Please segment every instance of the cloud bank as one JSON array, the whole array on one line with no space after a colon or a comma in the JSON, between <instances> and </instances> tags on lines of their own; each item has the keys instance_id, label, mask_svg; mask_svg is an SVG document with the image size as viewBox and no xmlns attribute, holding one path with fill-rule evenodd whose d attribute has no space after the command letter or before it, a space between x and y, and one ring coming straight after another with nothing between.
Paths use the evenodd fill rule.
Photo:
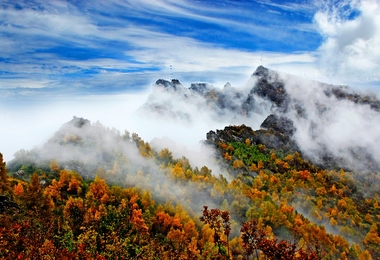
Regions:
<instances>
[{"instance_id":1,"label":"cloud bank","mask_svg":"<svg viewBox=\"0 0 380 260\"><path fill-rule=\"evenodd\" d=\"M375 0L365 0L361 1L342 1L324 6L314 15L314 20L320 33L325 38L318 50L319 60L319 65L324 75L337 78L343 83L349 83L354 84L358 82L376 82L380 81L380 51L378 47L380 44L380 3Z\"/></svg>"},{"instance_id":2,"label":"cloud bank","mask_svg":"<svg viewBox=\"0 0 380 260\"><path fill-rule=\"evenodd\" d=\"M274 112L279 113L288 117L293 121L296 129L294 137L303 153L314 162L325 166L330 163L334 166L338 166L345 169L362 171L367 173L373 171L377 171L380 167L380 158L379 154L380 140L380 134L377 130L380 117L380 112L378 106L380 102L377 95L361 91L355 91L347 87L331 85L303 79L286 74L280 73L278 77L278 81L284 84L289 100L288 109L278 111L275 106Z\"/></svg>"}]
</instances>

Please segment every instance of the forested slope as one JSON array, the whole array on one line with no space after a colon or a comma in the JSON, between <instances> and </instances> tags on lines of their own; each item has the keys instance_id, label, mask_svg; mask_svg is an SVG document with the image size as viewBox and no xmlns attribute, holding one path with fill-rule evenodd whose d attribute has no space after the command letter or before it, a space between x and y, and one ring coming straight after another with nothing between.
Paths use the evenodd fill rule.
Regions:
<instances>
[{"instance_id":1,"label":"forested slope","mask_svg":"<svg viewBox=\"0 0 380 260\"><path fill-rule=\"evenodd\" d=\"M174 158L168 149L156 151L136 134L121 134L98 123L92 124L86 120L75 118L62 127L44 147L30 151L21 151L7 166L1 156L0 195L0 257L4 259L246 259L279 259L279 254L286 259L378 259L380 250L379 224L380 212L377 173L363 175L359 172L352 172L334 168L317 166L303 158L302 153L282 134L263 129L255 131L244 125L227 127L223 130L209 133L206 143L216 149L215 159L228 174L222 175L207 168L192 167L186 158ZM282 146L270 147L274 140L281 141Z\"/></svg>"}]
</instances>

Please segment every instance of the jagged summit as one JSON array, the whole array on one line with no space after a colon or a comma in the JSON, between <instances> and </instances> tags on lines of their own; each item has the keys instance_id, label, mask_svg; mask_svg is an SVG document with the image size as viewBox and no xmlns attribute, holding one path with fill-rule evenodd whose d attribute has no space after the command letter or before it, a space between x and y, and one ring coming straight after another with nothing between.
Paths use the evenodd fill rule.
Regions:
<instances>
[{"instance_id":1,"label":"jagged summit","mask_svg":"<svg viewBox=\"0 0 380 260\"><path fill-rule=\"evenodd\" d=\"M253 74L252 74L253 76L262 77L267 77L269 74L270 70L267 68L261 65L260 66L259 65Z\"/></svg>"},{"instance_id":2,"label":"jagged summit","mask_svg":"<svg viewBox=\"0 0 380 260\"><path fill-rule=\"evenodd\" d=\"M290 137L293 135L296 130L292 120L283 116L278 116L274 114L271 114L266 118L260 126L260 128L261 128L265 130L273 130L280 133Z\"/></svg>"},{"instance_id":3,"label":"jagged summit","mask_svg":"<svg viewBox=\"0 0 380 260\"><path fill-rule=\"evenodd\" d=\"M78 128L80 128L84 126L84 125L91 124L90 120L80 117L73 116L73 119L70 121L64 124L65 125L72 125Z\"/></svg>"},{"instance_id":4,"label":"jagged summit","mask_svg":"<svg viewBox=\"0 0 380 260\"><path fill-rule=\"evenodd\" d=\"M163 87L168 90L172 89L176 90L180 90L186 89L178 79L173 79L170 81L163 79L158 79L155 83L156 88L157 87ZM188 90L196 92L199 94L203 95L210 91L214 87L206 83L201 82L196 83L191 83L190 88L189 86Z\"/></svg>"},{"instance_id":5,"label":"jagged summit","mask_svg":"<svg viewBox=\"0 0 380 260\"><path fill-rule=\"evenodd\" d=\"M205 83L192 83L189 89L189 90L199 93L200 95L204 95L208 92L209 92L212 87L211 88L209 84Z\"/></svg>"},{"instance_id":6,"label":"jagged summit","mask_svg":"<svg viewBox=\"0 0 380 260\"><path fill-rule=\"evenodd\" d=\"M300 78L272 70L263 66L258 66L252 74L245 87L231 87L229 83L218 88L206 83L192 83L188 89L179 82L173 82L162 80L156 82L156 86L163 86L165 91L157 92L153 89L154 93L149 97L142 109L154 115L166 116L170 120L193 122L200 120L212 120L218 122L227 122L231 125L239 125L243 124L251 126L255 125L255 129L283 135L288 137L297 143L304 154L315 163L333 165L350 169L368 170L368 171L380 169L380 156L377 156L377 148L380 144L374 144L380 140L380 135L370 131L380 119L380 100L374 95L356 93L348 87L328 84ZM366 130L373 134L375 138L370 138L365 134ZM355 138L358 134L362 137Z\"/></svg>"},{"instance_id":7,"label":"jagged summit","mask_svg":"<svg viewBox=\"0 0 380 260\"><path fill-rule=\"evenodd\" d=\"M181 82L177 79L173 79L170 81L163 79L158 79L155 83L156 86L163 86L164 88L177 90L179 88L183 88L183 86Z\"/></svg>"},{"instance_id":8,"label":"jagged summit","mask_svg":"<svg viewBox=\"0 0 380 260\"><path fill-rule=\"evenodd\" d=\"M291 151L298 151L299 149L297 145L291 137L283 134L282 133L271 128L267 130L262 129L258 130L254 130L250 127L243 124L239 126L226 126L223 130L209 131L206 136L206 143L216 146L221 142L223 143L238 142L244 142L248 140L253 144L262 144L271 149L281 149L288 152Z\"/></svg>"},{"instance_id":9,"label":"jagged summit","mask_svg":"<svg viewBox=\"0 0 380 260\"><path fill-rule=\"evenodd\" d=\"M233 121L237 118L243 117L245 118L254 112L255 105L254 104L255 100L250 93L243 93L238 89L233 87L227 82L223 88L217 88L210 84L202 82L193 83L187 88L182 85L179 80L167 81L169 80L159 79L156 82L152 93L142 108L145 113L158 114L161 116L167 116L168 119L192 122L196 120L192 115L193 111L199 111L206 110L211 113L211 120L222 121Z\"/></svg>"},{"instance_id":10,"label":"jagged summit","mask_svg":"<svg viewBox=\"0 0 380 260\"><path fill-rule=\"evenodd\" d=\"M279 77L278 73L274 71L268 69L260 65L253 74L253 77L257 77L257 81L255 85L251 90L251 93L259 96L270 101L283 112L287 111L290 100L290 98L285 88L285 84Z\"/></svg>"}]
</instances>

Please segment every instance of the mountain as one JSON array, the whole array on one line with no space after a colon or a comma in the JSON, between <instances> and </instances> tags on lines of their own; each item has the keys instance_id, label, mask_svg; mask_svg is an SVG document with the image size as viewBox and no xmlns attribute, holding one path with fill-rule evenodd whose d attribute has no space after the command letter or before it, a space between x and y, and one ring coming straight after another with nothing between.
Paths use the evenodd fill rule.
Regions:
<instances>
[{"instance_id":1,"label":"mountain","mask_svg":"<svg viewBox=\"0 0 380 260\"><path fill-rule=\"evenodd\" d=\"M4 175L0 174L2 182L1 191L12 190L2 196L4 201L11 202L14 207L3 205L0 229L7 242L2 244L6 250L2 257L13 259L22 253L30 257L38 255L74 258L79 255L94 258L103 256L128 259L138 258L142 251L147 259L175 259L180 254L183 258L214 259L221 257L239 258L252 253L249 240L246 245L239 239L255 230L261 233L259 251L269 256L287 249L288 259L336 259L345 255L349 259L379 257L379 235L377 221L380 214L377 175L367 174L362 180L357 180L355 173L338 170L320 168L304 158L291 137L273 128L254 130L248 126L228 126L221 130L210 131L205 142L215 149L215 160L225 172L213 172L206 166L201 168L193 167L186 158L174 158L169 149L155 150L136 134L121 133L81 118L75 117L62 126L45 145L30 151L20 151L8 165L11 180L3 181ZM219 231L203 224L223 213L227 220ZM222 233L231 228L228 239L225 234L215 238L214 232ZM28 248L18 247L19 243ZM30 237L38 238L31 242Z\"/></svg>"},{"instance_id":2,"label":"mountain","mask_svg":"<svg viewBox=\"0 0 380 260\"><path fill-rule=\"evenodd\" d=\"M194 83L188 89L177 80L158 80L146 102L139 110L139 116L159 117L162 127L168 122L195 129L200 122L207 120L220 123L230 122L219 129L211 129L204 133L204 150L191 152L194 157L202 157L203 167L194 166L191 159L181 156L174 156L169 147L157 148L134 133L121 132L76 116L64 125L43 145L28 151L20 150L6 166L0 155L0 194L2 202L0 224L1 237L0 242L0 256L7 259L49 257L74 259L80 256L90 259L158 259L242 259L248 255L264 254L270 260L282 255L285 259L375 259L380 257L379 228L380 209L378 137L379 101L374 95L359 94L344 86L336 86L305 80L276 72L261 66L252 74L245 87L233 88L229 83L220 89L205 83ZM191 133L186 138L192 141Z\"/></svg>"},{"instance_id":3,"label":"mountain","mask_svg":"<svg viewBox=\"0 0 380 260\"><path fill-rule=\"evenodd\" d=\"M156 114L168 119L189 122L195 122L201 113L207 112L207 119L213 121L227 121L232 123L240 118L246 118L254 114L262 111L260 105L256 105L252 94L232 87L227 81L222 90L206 83L192 83L190 87L186 88L181 84L179 80L174 79L170 81L158 79L155 84L151 95L143 106L141 110L150 113L154 116Z\"/></svg>"},{"instance_id":4,"label":"mountain","mask_svg":"<svg viewBox=\"0 0 380 260\"><path fill-rule=\"evenodd\" d=\"M356 93L347 86L337 86L302 79L281 73L259 66L247 82L246 87L234 88L227 82L223 88L218 88L206 83L194 83L188 88L184 87L179 80L157 80L147 101L139 110L140 116L158 117L163 121L173 121L179 124L191 125L195 129L200 121L231 122L223 129L210 130L203 135L207 138L202 141L214 150L218 148L219 143L243 142L248 141L254 145L263 145L269 149L280 150L285 153L299 152L306 160L322 169L331 170L343 169L355 173L355 178L361 181L367 179L368 174L375 175L373 183L378 183L380 167L380 134L377 130L377 122L380 122L380 102L374 94ZM8 163L9 170L16 172L26 165L30 167L21 171L33 172L34 165L47 170L52 159L57 159L63 168L76 171L86 178L93 178L100 167L111 172L122 165L127 172L139 169L150 172L157 168L140 157L141 150L148 149L145 153L151 154L153 149L158 153L161 148L170 148L169 141L157 146L153 139L152 148L136 134L126 132L123 136L116 129L107 129L98 122L94 124L85 119L76 117L63 125L47 143L30 151L19 151L13 160ZM205 165L221 174L228 175L224 170L207 158L199 167ZM214 152L201 152L211 157ZM258 126L254 127L256 121L262 122ZM371 188L376 190L376 185ZM178 157L182 156L177 152Z\"/></svg>"},{"instance_id":5,"label":"mountain","mask_svg":"<svg viewBox=\"0 0 380 260\"><path fill-rule=\"evenodd\" d=\"M298 78L294 76L281 73L259 66L247 82L246 86L239 88L234 88L228 83L222 88L217 88L206 83L194 83L188 88L184 87L179 80L168 81L161 79L156 81L152 93L141 109L152 117L157 116L181 123L185 122L195 124L204 121L226 122L231 125L239 125L243 124L257 127L257 121L261 119L260 128L270 130L274 133L284 135L297 145L304 156L320 166L324 165L333 168L342 168L367 172L380 170L380 156L378 152L380 145L380 133L375 130L380 119L380 101L374 94L358 93L346 86L337 86Z\"/></svg>"},{"instance_id":6,"label":"mountain","mask_svg":"<svg viewBox=\"0 0 380 260\"><path fill-rule=\"evenodd\" d=\"M115 155L124 153L128 151L128 147L121 144L122 138L116 129L107 129L99 123L93 124L88 120L83 118L79 118L74 116L72 120L62 125L60 129L43 145L29 151L22 150L15 154L15 159L9 162L8 166L11 171L18 168L23 164L45 166L42 168L49 168L50 160L57 159L63 167L69 170L74 170L86 177L94 177L95 173L100 166L105 167L107 170L113 166L113 160ZM33 162L33 164L27 163L28 162Z\"/></svg>"}]
</instances>

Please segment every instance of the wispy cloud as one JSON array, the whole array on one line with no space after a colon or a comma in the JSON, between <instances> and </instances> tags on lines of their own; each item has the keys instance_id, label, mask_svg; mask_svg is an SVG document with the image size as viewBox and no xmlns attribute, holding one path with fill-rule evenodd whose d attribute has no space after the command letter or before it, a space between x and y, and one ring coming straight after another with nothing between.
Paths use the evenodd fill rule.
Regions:
<instances>
[{"instance_id":1,"label":"wispy cloud","mask_svg":"<svg viewBox=\"0 0 380 260\"><path fill-rule=\"evenodd\" d=\"M82 93L83 88L90 90L95 83L94 92L101 88L100 83L106 83L103 87L118 86L118 90L122 91L130 88L128 83L138 83L144 88L160 75L154 72L162 71L165 73L170 64L174 65L178 76L193 72L208 73L212 81L213 76L229 71L230 76L239 74L240 81L245 80L256 66L260 64L260 55L266 51L271 51L278 48L267 60L278 58L273 63L279 64L282 58L291 63L303 62L305 55L289 54L283 50L293 45L292 53L305 36L318 35L312 30L311 21L296 22L289 19L281 26L280 14L266 12L260 7L222 1L217 3L211 2L173 1L169 0L151 1L130 1L114 0L105 2L101 1L73 3L66 1L32 1L4 2L0 8L0 38L3 46L0 52L0 88L12 93L22 89L46 88L73 89L78 88L78 93ZM137 73L146 73L146 78L131 75ZM303 52L315 43L314 39L306 48ZM134 77L140 80L133 82Z\"/></svg>"},{"instance_id":2,"label":"wispy cloud","mask_svg":"<svg viewBox=\"0 0 380 260\"><path fill-rule=\"evenodd\" d=\"M55 130L74 115L85 117L93 121L99 120L107 125L138 132L151 131L143 122L140 126L127 125L134 120L126 120L125 111L131 111L144 102L137 94L147 90L159 78L169 78L170 73L186 86L195 81L204 81L221 88L228 81L235 87L244 86L250 75L260 64L273 69L321 81L341 83L379 81L379 13L379 3L373 0L353 1L324 1L325 6L316 1L230 1L142 0L76 1L10 0L0 2L0 117L8 126L0 135L0 149L6 147L8 159L18 149L27 148L46 137L46 132ZM132 92L125 100L114 100L118 95ZM32 139L25 135L24 125L28 125L28 132L37 138ZM209 126L197 135L201 138Z\"/></svg>"}]
</instances>

